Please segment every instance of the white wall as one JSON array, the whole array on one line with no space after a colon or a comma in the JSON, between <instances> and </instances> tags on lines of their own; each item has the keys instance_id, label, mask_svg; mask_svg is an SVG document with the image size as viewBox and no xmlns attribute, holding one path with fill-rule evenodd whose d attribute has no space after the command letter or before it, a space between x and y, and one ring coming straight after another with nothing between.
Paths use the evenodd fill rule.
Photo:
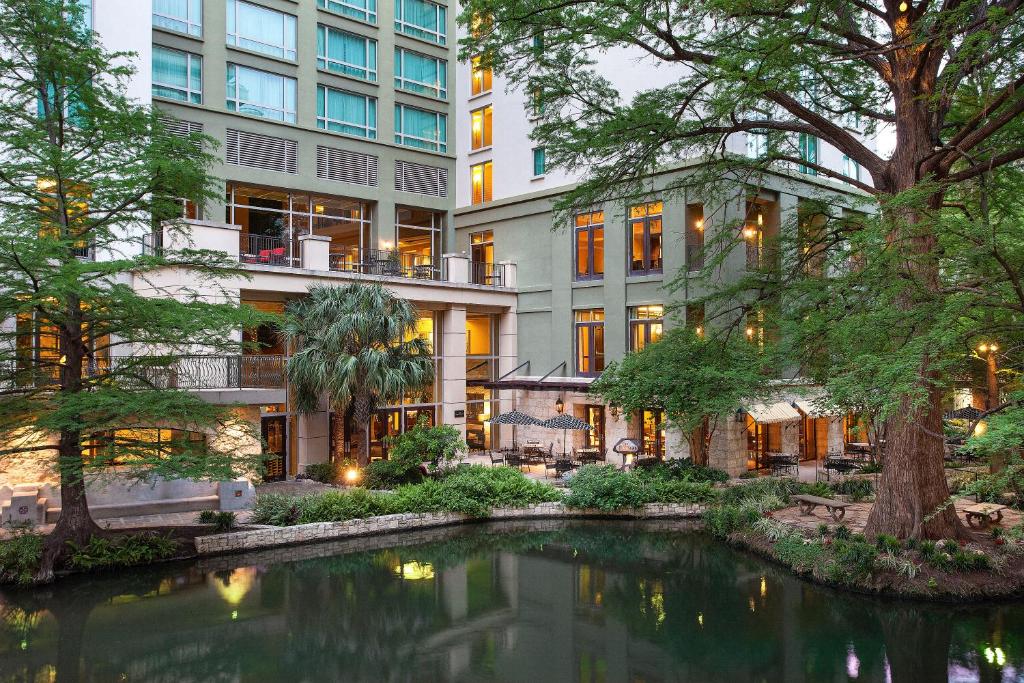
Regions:
<instances>
[{"instance_id":1,"label":"white wall","mask_svg":"<svg viewBox=\"0 0 1024 683\"><path fill-rule=\"evenodd\" d=\"M130 59L137 71L129 84L128 95L147 105L151 102L152 46L152 6L150 0L93 0L93 28L99 35L104 45L110 50L137 53Z\"/></svg>"}]
</instances>

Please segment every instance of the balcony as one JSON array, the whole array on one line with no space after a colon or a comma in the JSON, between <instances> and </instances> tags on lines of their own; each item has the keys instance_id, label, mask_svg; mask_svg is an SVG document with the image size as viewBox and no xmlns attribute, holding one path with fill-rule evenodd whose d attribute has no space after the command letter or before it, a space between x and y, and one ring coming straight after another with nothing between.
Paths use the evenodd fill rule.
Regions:
<instances>
[{"instance_id":1,"label":"balcony","mask_svg":"<svg viewBox=\"0 0 1024 683\"><path fill-rule=\"evenodd\" d=\"M293 257L292 242L283 238L249 233L241 235L239 254L239 258L242 263L282 266L297 265Z\"/></svg>"},{"instance_id":2,"label":"balcony","mask_svg":"<svg viewBox=\"0 0 1024 683\"><path fill-rule=\"evenodd\" d=\"M426 280L441 280L441 269L434 264L429 256L416 253L402 253L397 250L365 249L354 248L344 252L333 252L329 254L329 270L337 272L345 272Z\"/></svg>"},{"instance_id":3,"label":"balcony","mask_svg":"<svg viewBox=\"0 0 1024 683\"><path fill-rule=\"evenodd\" d=\"M470 261L470 281L475 284L493 287L507 287L507 272L512 264L505 263L475 262Z\"/></svg>"}]
</instances>

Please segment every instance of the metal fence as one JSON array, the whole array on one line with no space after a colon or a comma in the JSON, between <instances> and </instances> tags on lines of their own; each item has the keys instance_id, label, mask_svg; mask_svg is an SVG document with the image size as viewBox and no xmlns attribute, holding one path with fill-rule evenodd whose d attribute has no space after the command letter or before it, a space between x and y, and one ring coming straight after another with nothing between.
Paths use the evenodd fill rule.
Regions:
<instances>
[{"instance_id":1,"label":"metal fence","mask_svg":"<svg viewBox=\"0 0 1024 683\"><path fill-rule=\"evenodd\" d=\"M489 262L470 262L470 277L472 283L477 284L496 287L505 287L505 268L503 264L497 264Z\"/></svg>"},{"instance_id":2,"label":"metal fence","mask_svg":"<svg viewBox=\"0 0 1024 683\"><path fill-rule=\"evenodd\" d=\"M352 249L345 252L330 253L330 269L334 271L417 279L434 280L441 280L441 271L431 257L414 253L405 253L394 250L370 249Z\"/></svg>"},{"instance_id":3,"label":"metal fence","mask_svg":"<svg viewBox=\"0 0 1024 683\"><path fill-rule=\"evenodd\" d=\"M293 265L291 242L283 238L256 234L242 234L240 245L240 259L243 263L286 266Z\"/></svg>"}]
</instances>

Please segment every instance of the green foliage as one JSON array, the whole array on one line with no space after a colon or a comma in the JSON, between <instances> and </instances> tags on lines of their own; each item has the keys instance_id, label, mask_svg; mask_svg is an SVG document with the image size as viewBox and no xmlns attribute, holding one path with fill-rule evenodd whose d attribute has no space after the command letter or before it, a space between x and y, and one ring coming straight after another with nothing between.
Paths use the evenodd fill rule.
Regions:
<instances>
[{"instance_id":1,"label":"green foliage","mask_svg":"<svg viewBox=\"0 0 1024 683\"><path fill-rule=\"evenodd\" d=\"M870 480L858 478L849 478L834 484L831 488L836 494L848 496L852 502L859 502L868 498L874 493L874 487Z\"/></svg>"},{"instance_id":2,"label":"green foliage","mask_svg":"<svg viewBox=\"0 0 1024 683\"><path fill-rule=\"evenodd\" d=\"M729 475L724 471L707 466L694 464L692 459L684 459L676 458L657 464L648 470L652 475L667 479L678 479L688 481L714 483L718 482L723 483L729 480Z\"/></svg>"},{"instance_id":3,"label":"green foliage","mask_svg":"<svg viewBox=\"0 0 1024 683\"><path fill-rule=\"evenodd\" d=\"M789 566L797 573L804 574L812 572L825 555L825 547L820 540L808 540L797 534L783 538L773 545L772 551L779 560Z\"/></svg>"},{"instance_id":4,"label":"green foliage","mask_svg":"<svg viewBox=\"0 0 1024 683\"><path fill-rule=\"evenodd\" d=\"M621 471L613 466L588 465L581 468L568 482L570 493L565 502L571 507L597 509L608 511L639 507L651 503L706 504L716 500L716 493L709 483L690 480L684 474L684 470L658 467L630 472Z\"/></svg>"},{"instance_id":5,"label":"green foliage","mask_svg":"<svg viewBox=\"0 0 1024 683\"><path fill-rule=\"evenodd\" d=\"M895 554L899 554L902 549L902 544L899 539L887 534L878 534L876 537L876 546L880 552L887 552Z\"/></svg>"},{"instance_id":6,"label":"green foliage","mask_svg":"<svg viewBox=\"0 0 1024 683\"><path fill-rule=\"evenodd\" d=\"M809 495L827 498L831 498L833 494L833 490L828 483L819 481L812 484L810 483L799 483L799 494Z\"/></svg>"},{"instance_id":7,"label":"green foliage","mask_svg":"<svg viewBox=\"0 0 1024 683\"><path fill-rule=\"evenodd\" d=\"M974 571L987 570L991 568L991 563L988 556L984 553L971 551L964 549L956 549L950 556L950 564L955 571L964 573Z\"/></svg>"},{"instance_id":8,"label":"green foliage","mask_svg":"<svg viewBox=\"0 0 1024 683\"><path fill-rule=\"evenodd\" d=\"M968 446L978 455L982 457L1005 456L1020 450L1024 445L1024 391L1011 392L1007 398L1009 402L1017 402L1017 405L990 416L986 421L987 428L983 434L972 436L968 441Z\"/></svg>"},{"instance_id":9,"label":"green foliage","mask_svg":"<svg viewBox=\"0 0 1024 683\"><path fill-rule=\"evenodd\" d=\"M966 482L960 492L962 496L974 495L981 501L998 502L1009 493L1018 501L1024 501L1024 459L1019 455L1015 454L1007 459L1004 467L993 473L984 474Z\"/></svg>"},{"instance_id":10,"label":"green foliage","mask_svg":"<svg viewBox=\"0 0 1024 683\"><path fill-rule=\"evenodd\" d=\"M178 545L172 538L154 533L140 533L112 538L100 536L92 536L86 544L79 546L69 540L70 553L68 564L72 569L89 570L144 564L174 556L178 550Z\"/></svg>"},{"instance_id":11,"label":"green foliage","mask_svg":"<svg viewBox=\"0 0 1024 683\"><path fill-rule=\"evenodd\" d=\"M842 584L855 584L868 578L874 570L878 551L875 547L863 541L855 540L837 540L832 543L830 559L825 563L824 573L829 579Z\"/></svg>"},{"instance_id":12,"label":"green foliage","mask_svg":"<svg viewBox=\"0 0 1024 683\"><path fill-rule=\"evenodd\" d=\"M750 506L743 506L732 504L723 504L708 508L702 515L706 531L716 538L724 539L733 533L748 528L763 516L757 510Z\"/></svg>"},{"instance_id":13,"label":"green foliage","mask_svg":"<svg viewBox=\"0 0 1024 683\"><path fill-rule=\"evenodd\" d=\"M771 477L763 477L752 481L724 489L721 494L723 502L737 505L754 500L776 499L780 503L775 507L782 507L788 504L791 495L799 490L800 485L790 479Z\"/></svg>"},{"instance_id":14,"label":"green foliage","mask_svg":"<svg viewBox=\"0 0 1024 683\"><path fill-rule=\"evenodd\" d=\"M833 531L834 535L837 540L850 540L853 535L849 527L845 525L838 525Z\"/></svg>"},{"instance_id":15,"label":"green foliage","mask_svg":"<svg viewBox=\"0 0 1024 683\"><path fill-rule=\"evenodd\" d=\"M458 469L440 480L426 480L421 483L401 486L393 493L375 493L361 488L312 494L297 497L277 494L258 495L252 518L253 523L281 526L318 522L339 521L400 513L457 512L473 516L486 516L493 507L518 507L561 500L561 494L551 486L531 480L513 469L474 466Z\"/></svg>"},{"instance_id":16,"label":"green foliage","mask_svg":"<svg viewBox=\"0 0 1024 683\"><path fill-rule=\"evenodd\" d=\"M307 478L320 483L330 484L335 483L339 480L339 471L336 465L332 462L324 462L322 463L311 463L306 465L305 470L305 474Z\"/></svg>"},{"instance_id":17,"label":"green foliage","mask_svg":"<svg viewBox=\"0 0 1024 683\"><path fill-rule=\"evenodd\" d=\"M11 538L0 542L0 584L7 583L26 585L31 583L38 568L45 536L25 530L16 530Z\"/></svg>"},{"instance_id":18,"label":"green foliage","mask_svg":"<svg viewBox=\"0 0 1024 683\"><path fill-rule=\"evenodd\" d=\"M197 516L197 522L200 524L211 524L215 523L217 514L217 510L202 510Z\"/></svg>"},{"instance_id":19,"label":"green foliage","mask_svg":"<svg viewBox=\"0 0 1024 683\"><path fill-rule=\"evenodd\" d=\"M415 426L401 434L388 437L388 459L416 459L420 462L430 462L435 465L444 466L458 459L468 448L458 429L452 425L429 426L425 416L420 418Z\"/></svg>"},{"instance_id":20,"label":"green foliage","mask_svg":"<svg viewBox=\"0 0 1024 683\"><path fill-rule=\"evenodd\" d=\"M202 510L197 517L198 523L206 525L212 525L217 532L226 532L234 529L237 525L237 517L236 513L229 511Z\"/></svg>"}]
</instances>

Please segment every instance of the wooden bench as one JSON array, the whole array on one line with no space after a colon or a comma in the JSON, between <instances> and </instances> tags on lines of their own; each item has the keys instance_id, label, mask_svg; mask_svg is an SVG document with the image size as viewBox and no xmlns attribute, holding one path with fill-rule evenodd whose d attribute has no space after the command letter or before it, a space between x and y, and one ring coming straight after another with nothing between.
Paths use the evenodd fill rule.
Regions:
<instances>
[{"instance_id":1,"label":"wooden bench","mask_svg":"<svg viewBox=\"0 0 1024 683\"><path fill-rule=\"evenodd\" d=\"M818 506L824 506L830 515L836 522L840 522L845 516L845 508L849 507L850 503L814 496L801 494L794 496L800 507L801 514L807 516L811 515Z\"/></svg>"},{"instance_id":2,"label":"wooden bench","mask_svg":"<svg viewBox=\"0 0 1024 683\"><path fill-rule=\"evenodd\" d=\"M964 509L966 520L969 526L973 528L986 529L993 523L998 524L1002 521L1003 515L1004 505L989 503L980 503L968 507Z\"/></svg>"}]
</instances>

